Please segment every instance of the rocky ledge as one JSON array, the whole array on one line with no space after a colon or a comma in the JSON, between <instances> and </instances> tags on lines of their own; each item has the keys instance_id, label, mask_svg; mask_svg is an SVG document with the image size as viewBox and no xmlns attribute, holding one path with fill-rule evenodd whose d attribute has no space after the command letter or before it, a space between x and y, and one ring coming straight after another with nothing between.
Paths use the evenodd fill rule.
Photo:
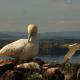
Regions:
<instances>
[{"instance_id":1,"label":"rocky ledge","mask_svg":"<svg viewBox=\"0 0 80 80\"><path fill-rule=\"evenodd\" d=\"M33 60L29 62L17 65L16 66L11 63L12 64L3 65L5 66L0 67L0 73L1 75L0 80L80 80L80 66L79 62L78 64L67 63L66 65L60 64L57 62L53 62L49 63L49 64L45 62L40 59L37 59Z\"/></svg>"}]
</instances>

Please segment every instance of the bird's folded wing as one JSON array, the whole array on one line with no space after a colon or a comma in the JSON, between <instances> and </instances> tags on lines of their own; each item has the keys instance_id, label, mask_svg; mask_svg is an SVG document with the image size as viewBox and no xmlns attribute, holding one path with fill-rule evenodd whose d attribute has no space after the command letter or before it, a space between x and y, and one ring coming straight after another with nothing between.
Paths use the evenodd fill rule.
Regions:
<instances>
[{"instance_id":1,"label":"bird's folded wing","mask_svg":"<svg viewBox=\"0 0 80 80\"><path fill-rule=\"evenodd\" d=\"M26 41L24 40L19 40L17 41L16 41L3 47L0 51L0 56L11 56L15 57L16 54L17 56L18 52L21 52L24 48L26 44Z\"/></svg>"},{"instance_id":2,"label":"bird's folded wing","mask_svg":"<svg viewBox=\"0 0 80 80\"><path fill-rule=\"evenodd\" d=\"M8 45L4 47L0 50L0 56L12 56L16 53L15 52L17 49L14 48L16 47L9 45Z\"/></svg>"}]
</instances>

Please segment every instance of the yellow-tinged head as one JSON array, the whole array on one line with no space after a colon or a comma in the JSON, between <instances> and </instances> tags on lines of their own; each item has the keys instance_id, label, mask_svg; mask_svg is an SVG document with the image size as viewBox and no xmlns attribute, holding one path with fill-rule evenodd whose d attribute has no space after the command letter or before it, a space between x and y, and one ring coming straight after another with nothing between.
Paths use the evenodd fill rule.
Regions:
<instances>
[{"instance_id":1,"label":"yellow-tinged head","mask_svg":"<svg viewBox=\"0 0 80 80\"><path fill-rule=\"evenodd\" d=\"M37 33L38 30L36 25L34 24L29 24L28 27L28 33Z\"/></svg>"},{"instance_id":2,"label":"yellow-tinged head","mask_svg":"<svg viewBox=\"0 0 80 80\"><path fill-rule=\"evenodd\" d=\"M28 30L29 36L28 34L28 39L29 41L31 37L36 35L38 31L38 29L36 25L34 24L29 24L28 26Z\"/></svg>"}]
</instances>

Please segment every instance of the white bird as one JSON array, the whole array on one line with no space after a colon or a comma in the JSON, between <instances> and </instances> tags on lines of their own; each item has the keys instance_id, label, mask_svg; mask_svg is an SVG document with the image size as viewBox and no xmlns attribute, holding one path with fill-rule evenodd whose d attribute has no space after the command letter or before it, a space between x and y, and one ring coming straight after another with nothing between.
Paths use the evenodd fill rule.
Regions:
<instances>
[{"instance_id":1,"label":"white bird","mask_svg":"<svg viewBox=\"0 0 80 80\"><path fill-rule=\"evenodd\" d=\"M80 50L80 44L76 43L73 44L68 46L69 50L65 56L64 57L64 62L62 63L66 64L76 52L78 50Z\"/></svg>"},{"instance_id":2,"label":"white bird","mask_svg":"<svg viewBox=\"0 0 80 80\"><path fill-rule=\"evenodd\" d=\"M20 39L9 44L3 47L0 51L0 56L4 56L6 58L7 55L9 59L9 57L16 58L14 60L2 59L0 61L0 65L3 65L11 62L17 60L22 61L26 61L31 59L37 55L38 53L39 46L37 36L38 29L36 25L34 24L29 24L28 27L28 39Z\"/></svg>"}]
</instances>

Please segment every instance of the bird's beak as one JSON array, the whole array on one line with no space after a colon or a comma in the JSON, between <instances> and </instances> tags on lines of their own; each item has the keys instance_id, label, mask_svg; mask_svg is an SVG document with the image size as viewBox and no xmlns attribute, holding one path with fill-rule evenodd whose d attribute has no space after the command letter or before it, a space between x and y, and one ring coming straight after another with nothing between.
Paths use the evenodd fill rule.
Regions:
<instances>
[{"instance_id":1,"label":"bird's beak","mask_svg":"<svg viewBox=\"0 0 80 80\"><path fill-rule=\"evenodd\" d=\"M29 33L28 37L28 41L30 41L31 35L31 33Z\"/></svg>"}]
</instances>

